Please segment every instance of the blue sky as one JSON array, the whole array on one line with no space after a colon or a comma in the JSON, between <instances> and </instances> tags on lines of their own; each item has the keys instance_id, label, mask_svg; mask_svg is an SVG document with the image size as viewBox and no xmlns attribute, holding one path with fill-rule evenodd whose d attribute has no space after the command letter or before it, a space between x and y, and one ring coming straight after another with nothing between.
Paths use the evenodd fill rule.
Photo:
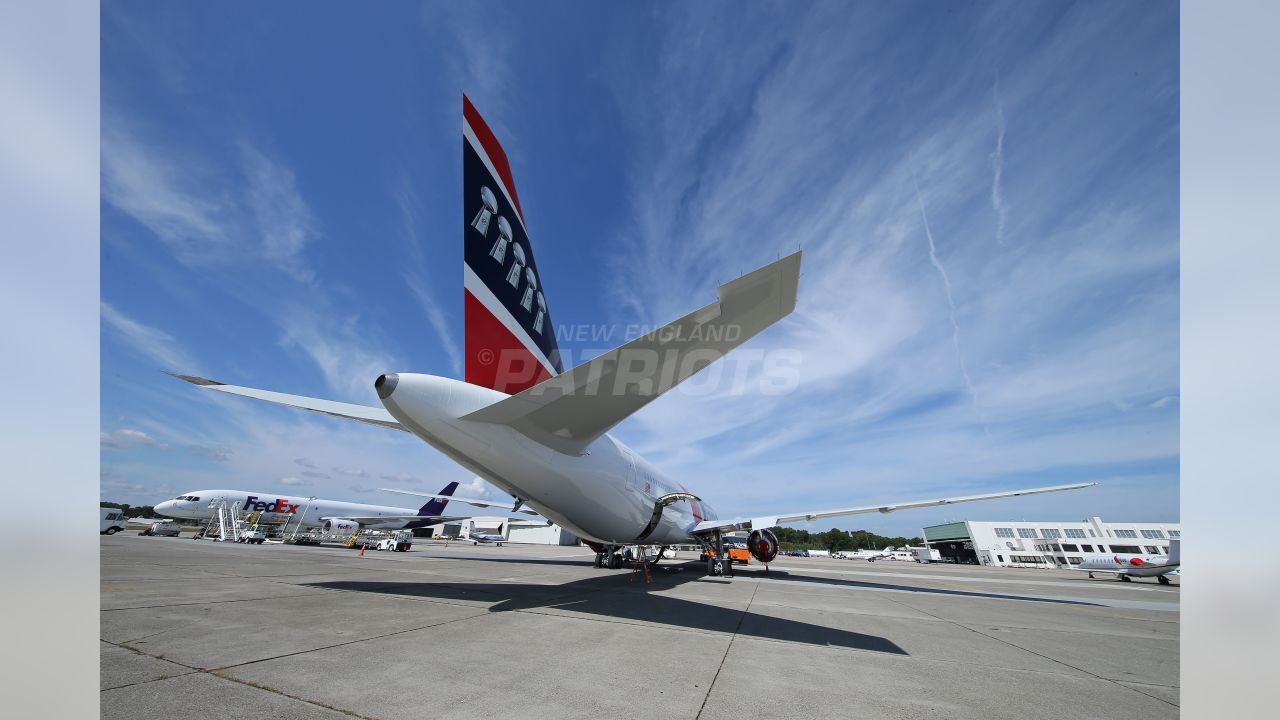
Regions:
<instances>
[{"instance_id":1,"label":"blue sky","mask_svg":"<svg viewBox=\"0 0 1280 720\"><path fill-rule=\"evenodd\" d=\"M461 92L467 92L507 149L552 313L560 325L615 329L666 322L714 297L715 286L799 246L806 251L797 312L741 349L705 384L675 390L617 428L616 434L728 514L858 505L1084 480L1103 484L1078 493L819 523L900 534L952 519L1177 520L1179 459L1178 20L1176 3L716 3L598 7L588 3L379 4L375 13L349 3L111 3L102 8L102 498L147 504L204 486L274 489L370 502L395 502L377 487L433 488L472 477L426 445L401 434L200 392L159 373L170 368L249 386L375 405L372 379L387 369L462 376ZM785 393L762 392L766 361L781 353L797 358L799 382ZM561 340L574 362L618 343Z\"/></svg>"}]
</instances>

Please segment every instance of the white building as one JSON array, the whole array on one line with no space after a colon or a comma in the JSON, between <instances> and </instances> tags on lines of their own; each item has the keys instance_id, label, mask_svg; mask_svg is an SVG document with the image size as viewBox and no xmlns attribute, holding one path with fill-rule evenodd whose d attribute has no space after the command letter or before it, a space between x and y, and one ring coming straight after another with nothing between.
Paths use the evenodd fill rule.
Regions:
<instances>
[{"instance_id":1,"label":"white building","mask_svg":"<svg viewBox=\"0 0 1280 720\"><path fill-rule=\"evenodd\" d=\"M998 566L1029 567L1050 567L1080 564L1085 558L1121 554L1167 554L1170 539L1180 538L1180 523L1105 523L1100 517L1092 517L1084 521L1069 522L985 521L964 521L926 527L922 531L927 546L958 562Z\"/></svg>"}]
</instances>

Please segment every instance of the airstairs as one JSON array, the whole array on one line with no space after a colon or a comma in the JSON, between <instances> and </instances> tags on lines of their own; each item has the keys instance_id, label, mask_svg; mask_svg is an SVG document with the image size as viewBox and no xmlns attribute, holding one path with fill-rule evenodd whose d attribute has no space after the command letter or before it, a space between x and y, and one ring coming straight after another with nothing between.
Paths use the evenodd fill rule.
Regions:
<instances>
[{"instance_id":1,"label":"airstairs","mask_svg":"<svg viewBox=\"0 0 1280 720\"><path fill-rule=\"evenodd\" d=\"M241 505L239 501L229 504L224 496L211 501L209 507L215 511L204 532L204 537L222 541L237 541L243 529L243 524L241 518Z\"/></svg>"}]
</instances>

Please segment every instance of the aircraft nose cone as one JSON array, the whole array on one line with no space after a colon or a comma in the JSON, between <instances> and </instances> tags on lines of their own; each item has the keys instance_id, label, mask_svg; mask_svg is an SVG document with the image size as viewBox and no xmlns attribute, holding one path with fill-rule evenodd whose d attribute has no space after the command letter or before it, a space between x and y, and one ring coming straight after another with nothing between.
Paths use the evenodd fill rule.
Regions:
<instances>
[{"instance_id":1,"label":"aircraft nose cone","mask_svg":"<svg viewBox=\"0 0 1280 720\"><path fill-rule=\"evenodd\" d=\"M393 393L398 383L398 374L394 373L388 373L379 376L374 384L377 392L380 398L385 400Z\"/></svg>"},{"instance_id":2,"label":"aircraft nose cone","mask_svg":"<svg viewBox=\"0 0 1280 720\"><path fill-rule=\"evenodd\" d=\"M155 506L154 507L155 512L162 514L167 514L172 508L172 501L167 501Z\"/></svg>"}]
</instances>

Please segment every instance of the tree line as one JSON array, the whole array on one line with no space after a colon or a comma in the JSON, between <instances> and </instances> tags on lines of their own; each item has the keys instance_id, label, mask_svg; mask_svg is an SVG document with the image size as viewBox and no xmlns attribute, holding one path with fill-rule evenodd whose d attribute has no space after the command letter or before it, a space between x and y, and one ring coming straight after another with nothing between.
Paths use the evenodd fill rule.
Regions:
<instances>
[{"instance_id":1,"label":"tree line","mask_svg":"<svg viewBox=\"0 0 1280 720\"><path fill-rule=\"evenodd\" d=\"M122 511L125 516L130 518L143 517L155 517L155 513L154 506L147 505L141 506L132 506L126 503L118 503L106 501L100 501L100 507L118 509Z\"/></svg>"},{"instance_id":2,"label":"tree line","mask_svg":"<svg viewBox=\"0 0 1280 720\"><path fill-rule=\"evenodd\" d=\"M923 545L923 538L885 537L863 530L847 531L834 528L820 533L812 533L807 530L781 527L773 527L772 531L778 538L781 550L808 550L823 549L833 552L852 550L881 550L888 547L901 548L910 545L919 546Z\"/></svg>"}]
</instances>

